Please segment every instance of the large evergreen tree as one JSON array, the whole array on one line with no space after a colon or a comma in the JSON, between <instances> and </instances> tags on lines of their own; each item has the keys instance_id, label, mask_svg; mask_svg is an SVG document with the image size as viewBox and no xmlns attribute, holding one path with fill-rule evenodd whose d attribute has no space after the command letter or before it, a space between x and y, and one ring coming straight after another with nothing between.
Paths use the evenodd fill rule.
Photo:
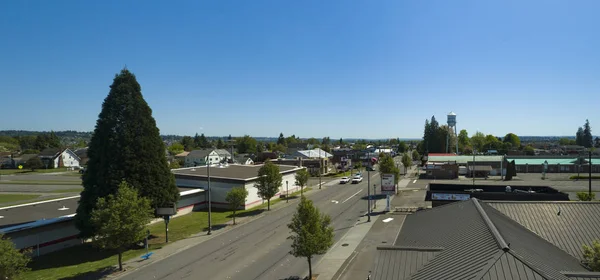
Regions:
<instances>
[{"instance_id":1,"label":"large evergreen tree","mask_svg":"<svg viewBox=\"0 0 600 280\"><path fill-rule=\"evenodd\" d=\"M96 205L98 199L117 192L119 184L124 180L137 190L141 196L149 198L153 207L161 206L176 202L180 196L173 176L168 167L165 155L165 146L161 138L150 108L142 96L141 88L134 75L125 68L114 78L108 95L104 101L93 135L89 144L88 155L89 159L87 170L83 176L83 189L76 215L76 224L80 231L82 237L91 237L98 231L90 221L90 216Z\"/></svg>"},{"instance_id":2,"label":"large evergreen tree","mask_svg":"<svg viewBox=\"0 0 600 280\"><path fill-rule=\"evenodd\" d=\"M593 138L590 125L589 120L586 119L586 121L584 125L583 134L583 143L581 144L587 148L593 147Z\"/></svg>"},{"instance_id":3,"label":"large evergreen tree","mask_svg":"<svg viewBox=\"0 0 600 280\"><path fill-rule=\"evenodd\" d=\"M579 127L576 133L576 145L584 146L584 131L582 127Z\"/></svg>"}]
</instances>

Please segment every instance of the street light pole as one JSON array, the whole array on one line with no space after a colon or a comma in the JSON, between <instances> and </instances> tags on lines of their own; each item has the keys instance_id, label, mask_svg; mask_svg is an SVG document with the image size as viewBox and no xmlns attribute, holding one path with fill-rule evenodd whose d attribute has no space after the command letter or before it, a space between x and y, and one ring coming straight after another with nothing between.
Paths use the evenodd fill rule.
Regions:
<instances>
[{"instance_id":1,"label":"street light pole","mask_svg":"<svg viewBox=\"0 0 600 280\"><path fill-rule=\"evenodd\" d=\"M368 219L367 222L369 222L371 221L371 217L370 212L371 214L370 199L370 168L367 169L368 176L368 180L367 189L368 193L367 200L368 209L367 214Z\"/></svg>"},{"instance_id":2,"label":"street light pole","mask_svg":"<svg viewBox=\"0 0 600 280\"><path fill-rule=\"evenodd\" d=\"M591 202L592 199L591 195L592 189L592 152L590 147L589 154L589 186L588 197Z\"/></svg>"},{"instance_id":3,"label":"street light pole","mask_svg":"<svg viewBox=\"0 0 600 280\"><path fill-rule=\"evenodd\" d=\"M289 203L289 193L288 182L286 179L286 203Z\"/></svg>"},{"instance_id":4,"label":"street light pole","mask_svg":"<svg viewBox=\"0 0 600 280\"><path fill-rule=\"evenodd\" d=\"M211 195L210 176L210 164L207 160L207 170L208 196L208 230L207 235L211 235L212 234L211 229L212 229L211 224Z\"/></svg>"},{"instance_id":5,"label":"street light pole","mask_svg":"<svg viewBox=\"0 0 600 280\"><path fill-rule=\"evenodd\" d=\"M473 162L472 175L473 185L475 185L475 169L474 171L475 167L475 154L476 150L474 148L473 153Z\"/></svg>"},{"instance_id":6,"label":"street light pole","mask_svg":"<svg viewBox=\"0 0 600 280\"><path fill-rule=\"evenodd\" d=\"M322 183L322 165L323 161L321 157L321 148L319 148L319 189L321 189Z\"/></svg>"}]
</instances>

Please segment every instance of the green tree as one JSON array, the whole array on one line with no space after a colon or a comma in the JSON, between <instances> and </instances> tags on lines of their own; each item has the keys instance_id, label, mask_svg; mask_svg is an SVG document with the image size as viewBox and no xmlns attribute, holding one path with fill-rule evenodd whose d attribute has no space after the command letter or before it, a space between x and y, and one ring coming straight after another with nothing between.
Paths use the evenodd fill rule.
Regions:
<instances>
[{"instance_id":1,"label":"green tree","mask_svg":"<svg viewBox=\"0 0 600 280\"><path fill-rule=\"evenodd\" d=\"M280 145L285 146L287 145L286 140L283 134L284 133L280 133L279 137L277 141L277 144Z\"/></svg>"},{"instance_id":2,"label":"green tree","mask_svg":"<svg viewBox=\"0 0 600 280\"><path fill-rule=\"evenodd\" d=\"M38 150L32 149L29 149L25 150L21 153L24 154L38 154L41 152Z\"/></svg>"},{"instance_id":3,"label":"green tree","mask_svg":"<svg viewBox=\"0 0 600 280\"><path fill-rule=\"evenodd\" d=\"M17 139L21 150L24 150L35 149L35 144L36 136L28 135L30 136L19 136Z\"/></svg>"},{"instance_id":4,"label":"green tree","mask_svg":"<svg viewBox=\"0 0 600 280\"><path fill-rule=\"evenodd\" d=\"M524 151L526 155L535 155L535 149L530 145L529 145L525 147L524 146L523 151Z\"/></svg>"},{"instance_id":5,"label":"green tree","mask_svg":"<svg viewBox=\"0 0 600 280\"><path fill-rule=\"evenodd\" d=\"M363 166L361 161L358 161L355 165L355 169L359 170L357 171L360 172L361 170L361 169Z\"/></svg>"},{"instance_id":6,"label":"green tree","mask_svg":"<svg viewBox=\"0 0 600 280\"><path fill-rule=\"evenodd\" d=\"M467 130L464 129L460 131L458 137L459 149L462 150L471 144L470 141Z\"/></svg>"},{"instance_id":7,"label":"green tree","mask_svg":"<svg viewBox=\"0 0 600 280\"><path fill-rule=\"evenodd\" d=\"M583 146L584 146L584 131L582 127L579 127L576 133L576 145Z\"/></svg>"},{"instance_id":8,"label":"green tree","mask_svg":"<svg viewBox=\"0 0 600 280\"><path fill-rule=\"evenodd\" d=\"M33 171L37 170L35 169L40 169L44 167L44 165L42 161L39 157L35 156L26 161L24 167Z\"/></svg>"},{"instance_id":9,"label":"green tree","mask_svg":"<svg viewBox=\"0 0 600 280\"><path fill-rule=\"evenodd\" d=\"M220 138L219 138L216 145L217 149L224 149L226 146L222 139Z\"/></svg>"},{"instance_id":10,"label":"green tree","mask_svg":"<svg viewBox=\"0 0 600 280\"><path fill-rule=\"evenodd\" d=\"M242 186L243 187L237 187L233 188L228 192L227 192L225 200L228 202L231 209L233 213L233 223L235 226L236 222L235 219L236 215L236 211L241 207L245 205L245 202L248 195L248 192L246 188Z\"/></svg>"},{"instance_id":11,"label":"green tree","mask_svg":"<svg viewBox=\"0 0 600 280\"><path fill-rule=\"evenodd\" d=\"M272 152L278 152L285 153L287 150L286 146L280 144L276 144L273 148Z\"/></svg>"},{"instance_id":12,"label":"green tree","mask_svg":"<svg viewBox=\"0 0 600 280\"><path fill-rule=\"evenodd\" d=\"M248 135L236 139L237 145L237 150L239 154L250 153L256 153L257 141L253 138Z\"/></svg>"},{"instance_id":13,"label":"green tree","mask_svg":"<svg viewBox=\"0 0 600 280\"><path fill-rule=\"evenodd\" d=\"M404 142L399 142L398 147L398 153L404 153L408 151L408 145Z\"/></svg>"},{"instance_id":14,"label":"green tree","mask_svg":"<svg viewBox=\"0 0 600 280\"><path fill-rule=\"evenodd\" d=\"M263 144L261 143L257 143L256 146L256 153L260 153L264 152L265 149Z\"/></svg>"},{"instance_id":15,"label":"green tree","mask_svg":"<svg viewBox=\"0 0 600 280\"><path fill-rule=\"evenodd\" d=\"M576 140L571 139L567 138L560 138L559 141L559 145L563 146L568 145L576 145Z\"/></svg>"},{"instance_id":16,"label":"green tree","mask_svg":"<svg viewBox=\"0 0 600 280\"><path fill-rule=\"evenodd\" d=\"M292 220L288 226L292 233L288 238L292 240L292 242L290 254L296 257L303 257L307 258L309 269L309 279L312 279L312 256L325 254L329 248L333 245L334 229L330 226L331 222L331 218L327 215L323 214L314 206L312 201L302 196L296 212L292 218Z\"/></svg>"},{"instance_id":17,"label":"green tree","mask_svg":"<svg viewBox=\"0 0 600 280\"><path fill-rule=\"evenodd\" d=\"M379 171L380 175L383 174L394 174L394 179L396 185L399 182L400 174L399 168L398 168L393 159L390 155L385 154L384 156L379 159Z\"/></svg>"},{"instance_id":18,"label":"green tree","mask_svg":"<svg viewBox=\"0 0 600 280\"><path fill-rule=\"evenodd\" d=\"M420 155L417 150L413 150L412 155L413 160L418 161L416 160L420 160Z\"/></svg>"},{"instance_id":19,"label":"green tree","mask_svg":"<svg viewBox=\"0 0 600 280\"><path fill-rule=\"evenodd\" d=\"M16 279L23 273L30 270L27 266L31 259L25 254L16 249L14 243L8 238L0 234L0 279Z\"/></svg>"},{"instance_id":20,"label":"green tree","mask_svg":"<svg viewBox=\"0 0 600 280\"><path fill-rule=\"evenodd\" d=\"M456 144L456 137L452 129L446 125L441 125L438 131L438 136L439 134L442 149L441 151L445 153L447 152L452 153Z\"/></svg>"},{"instance_id":21,"label":"green tree","mask_svg":"<svg viewBox=\"0 0 600 280\"><path fill-rule=\"evenodd\" d=\"M188 136L183 136L181 140L181 144L184 146L184 150L187 151L192 151L194 148L194 141L192 137Z\"/></svg>"},{"instance_id":22,"label":"green tree","mask_svg":"<svg viewBox=\"0 0 600 280\"><path fill-rule=\"evenodd\" d=\"M509 143L513 146L512 147L520 148L521 142L519 138L516 134L512 133L507 133L502 142Z\"/></svg>"},{"instance_id":23,"label":"green tree","mask_svg":"<svg viewBox=\"0 0 600 280\"><path fill-rule=\"evenodd\" d=\"M412 164L413 160L412 160L410 155L407 153L403 153L401 160L402 163L405 169L405 173L408 171L406 170L412 166Z\"/></svg>"},{"instance_id":24,"label":"green tree","mask_svg":"<svg viewBox=\"0 0 600 280\"><path fill-rule=\"evenodd\" d=\"M257 182L255 186L258 190L258 196L262 198L267 200L268 204L268 210L270 210L270 202L271 198L275 196L280 189L282 182L282 176L279 167L271 162L267 160L263 166L259 169Z\"/></svg>"},{"instance_id":25,"label":"green tree","mask_svg":"<svg viewBox=\"0 0 600 280\"><path fill-rule=\"evenodd\" d=\"M165 156L165 147L150 108L142 96L141 88L134 75L125 68L114 79L109 93L104 102L89 146L87 171L83 175L83 188L75 218L81 237L93 237L97 229L90 222L90 215L95 206L98 199L116 193L120 183L124 180L137 189L138 193L142 196L150 199L152 207L157 207L177 202L179 197L179 192Z\"/></svg>"},{"instance_id":26,"label":"green tree","mask_svg":"<svg viewBox=\"0 0 600 280\"><path fill-rule=\"evenodd\" d=\"M129 246L145 238L145 227L151 220L153 216L153 210L149 199L139 196L136 190L124 181L119 184L116 195L111 194L106 197L100 197L95 208L91 213L91 217L90 221L98 231L93 237L94 244L103 249L115 250L118 254L119 269L123 271L122 262L122 252Z\"/></svg>"},{"instance_id":27,"label":"green tree","mask_svg":"<svg viewBox=\"0 0 600 280\"><path fill-rule=\"evenodd\" d=\"M472 145L472 148L477 149L478 152L481 152L484 148L486 142L486 136L481 132L477 131L471 138L470 140Z\"/></svg>"},{"instance_id":28,"label":"green tree","mask_svg":"<svg viewBox=\"0 0 600 280\"><path fill-rule=\"evenodd\" d=\"M181 168L181 163L180 165L179 161L175 160L177 161L173 161L169 163L169 168L172 169L176 169Z\"/></svg>"},{"instance_id":29,"label":"green tree","mask_svg":"<svg viewBox=\"0 0 600 280\"><path fill-rule=\"evenodd\" d=\"M184 145L183 145L180 143L174 142L176 143L174 143L168 147L168 150L169 154L174 155L176 155L182 153L184 150Z\"/></svg>"},{"instance_id":30,"label":"green tree","mask_svg":"<svg viewBox=\"0 0 600 280\"><path fill-rule=\"evenodd\" d=\"M287 137L285 139L286 146L290 144L297 143L299 142L299 138L298 138L294 135Z\"/></svg>"},{"instance_id":31,"label":"green tree","mask_svg":"<svg viewBox=\"0 0 600 280\"><path fill-rule=\"evenodd\" d=\"M501 146L502 142L496 137L490 134L485 137L484 151L486 149L499 149Z\"/></svg>"},{"instance_id":32,"label":"green tree","mask_svg":"<svg viewBox=\"0 0 600 280\"><path fill-rule=\"evenodd\" d=\"M307 145L308 144L313 145L319 144L319 141L315 138L310 138L306 140Z\"/></svg>"},{"instance_id":33,"label":"green tree","mask_svg":"<svg viewBox=\"0 0 600 280\"><path fill-rule=\"evenodd\" d=\"M307 168L303 168L296 173L295 178L295 184L301 188L301 193L303 193L303 189L306 185L307 187L308 180L310 176L309 172L305 169Z\"/></svg>"},{"instance_id":34,"label":"green tree","mask_svg":"<svg viewBox=\"0 0 600 280\"><path fill-rule=\"evenodd\" d=\"M596 272L600 272L600 243L598 240L594 240L591 247L583 244L583 248L584 262L591 270Z\"/></svg>"},{"instance_id":35,"label":"green tree","mask_svg":"<svg viewBox=\"0 0 600 280\"><path fill-rule=\"evenodd\" d=\"M583 134L582 143L584 147L589 148L593 147L594 141L593 143L593 138L590 125L589 120L586 119L583 130Z\"/></svg>"},{"instance_id":36,"label":"green tree","mask_svg":"<svg viewBox=\"0 0 600 280\"><path fill-rule=\"evenodd\" d=\"M330 145L331 143L330 137L324 137L322 140L321 144L324 145Z\"/></svg>"}]
</instances>

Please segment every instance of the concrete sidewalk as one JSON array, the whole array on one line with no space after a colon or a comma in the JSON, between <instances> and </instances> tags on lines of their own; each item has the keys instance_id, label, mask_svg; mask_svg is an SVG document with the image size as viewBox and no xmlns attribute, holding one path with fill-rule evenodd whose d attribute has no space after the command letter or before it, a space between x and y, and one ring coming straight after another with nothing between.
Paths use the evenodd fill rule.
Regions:
<instances>
[{"instance_id":1,"label":"concrete sidewalk","mask_svg":"<svg viewBox=\"0 0 600 280\"><path fill-rule=\"evenodd\" d=\"M232 226L232 220L225 222L226 226L221 228L214 228L211 235L207 235L205 231L192 235L187 238L176 241L165 245L159 249L151 251L153 254L149 259L144 260L140 257L146 253L144 253L130 260L123 262L124 271L120 272L116 272L110 275L105 276L104 279L118 279L126 275L130 272L160 261L172 255L173 255L197 245L238 227L242 225L253 221L280 209L290 206L291 205L282 201L271 206L271 211L266 211L255 216L245 217L236 217L236 227ZM312 190L305 192L305 196L311 196L319 192L318 184L310 186ZM323 181L322 187L325 188L337 184L336 180L331 181Z\"/></svg>"}]
</instances>

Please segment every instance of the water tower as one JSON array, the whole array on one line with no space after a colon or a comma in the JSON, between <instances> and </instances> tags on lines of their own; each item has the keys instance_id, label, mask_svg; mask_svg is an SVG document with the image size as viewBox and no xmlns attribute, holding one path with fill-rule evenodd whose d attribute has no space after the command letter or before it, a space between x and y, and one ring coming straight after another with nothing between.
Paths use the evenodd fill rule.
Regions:
<instances>
[{"instance_id":1,"label":"water tower","mask_svg":"<svg viewBox=\"0 0 600 280\"><path fill-rule=\"evenodd\" d=\"M456 153L458 156L458 134L456 128L456 114L452 112L450 112L447 116L447 121L448 127L454 131L456 136ZM449 134L447 135L446 148L446 153L449 153Z\"/></svg>"}]
</instances>

